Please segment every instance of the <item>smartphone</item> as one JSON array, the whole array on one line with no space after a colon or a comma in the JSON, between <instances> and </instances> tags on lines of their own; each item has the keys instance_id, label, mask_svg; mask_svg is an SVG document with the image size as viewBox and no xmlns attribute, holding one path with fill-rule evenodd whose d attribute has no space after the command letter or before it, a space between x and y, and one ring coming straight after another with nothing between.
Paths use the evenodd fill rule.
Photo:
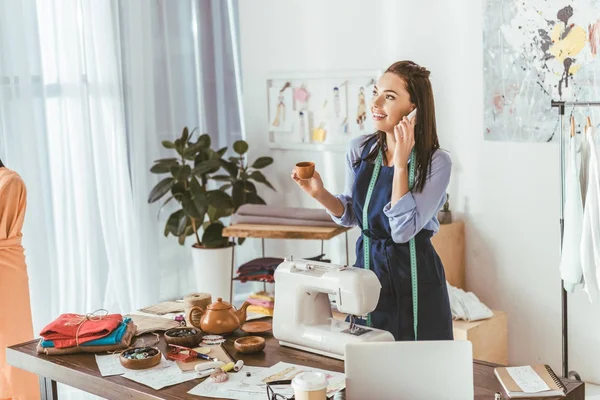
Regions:
<instances>
[{"instance_id":1,"label":"smartphone","mask_svg":"<svg viewBox=\"0 0 600 400\"><path fill-rule=\"evenodd\" d=\"M417 108L414 109L414 110L410 112L407 116L408 119L410 120L416 116Z\"/></svg>"}]
</instances>

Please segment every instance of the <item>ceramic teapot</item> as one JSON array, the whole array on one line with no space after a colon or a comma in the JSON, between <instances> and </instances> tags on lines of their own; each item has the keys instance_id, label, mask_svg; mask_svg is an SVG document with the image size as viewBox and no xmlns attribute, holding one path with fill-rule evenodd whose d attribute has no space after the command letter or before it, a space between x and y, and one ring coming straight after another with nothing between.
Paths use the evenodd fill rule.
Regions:
<instances>
[{"instance_id":1,"label":"ceramic teapot","mask_svg":"<svg viewBox=\"0 0 600 400\"><path fill-rule=\"evenodd\" d=\"M251 304L246 301L238 311L229 303L222 300L222 298L217 298L217 301L207 306L206 310L197 306L192 307L188 310L187 317L187 321L201 330L206 333L219 335L232 333L245 323L247 315L247 307ZM199 321L199 325L195 324L191 321ZM199 319L196 313L200 314Z\"/></svg>"}]
</instances>

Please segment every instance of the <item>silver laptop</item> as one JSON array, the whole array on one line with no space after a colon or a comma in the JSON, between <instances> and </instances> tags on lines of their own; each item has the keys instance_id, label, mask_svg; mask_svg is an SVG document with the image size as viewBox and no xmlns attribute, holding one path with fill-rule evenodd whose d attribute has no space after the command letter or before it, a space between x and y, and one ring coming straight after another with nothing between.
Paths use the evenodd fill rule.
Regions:
<instances>
[{"instance_id":1,"label":"silver laptop","mask_svg":"<svg viewBox=\"0 0 600 400\"><path fill-rule=\"evenodd\" d=\"M366 399L389 400L470 400L474 399L472 343L462 339L461 341L421 341L357 343L347 344L345 350L346 400L362 400Z\"/></svg>"}]
</instances>

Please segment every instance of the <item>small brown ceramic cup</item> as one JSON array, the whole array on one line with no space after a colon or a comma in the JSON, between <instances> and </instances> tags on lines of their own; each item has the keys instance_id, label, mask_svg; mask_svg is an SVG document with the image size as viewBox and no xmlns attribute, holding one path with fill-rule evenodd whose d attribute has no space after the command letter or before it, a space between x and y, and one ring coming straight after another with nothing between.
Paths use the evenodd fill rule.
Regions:
<instances>
[{"instance_id":1,"label":"small brown ceramic cup","mask_svg":"<svg viewBox=\"0 0 600 400\"><path fill-rule=\"evenodd\" d=\"M305 180L303 179L308 179L312 178L313 175L315 170L315 163L313 162L301 162L296 164L296 172L299 178Z\"/></svg>"}]
</instances>

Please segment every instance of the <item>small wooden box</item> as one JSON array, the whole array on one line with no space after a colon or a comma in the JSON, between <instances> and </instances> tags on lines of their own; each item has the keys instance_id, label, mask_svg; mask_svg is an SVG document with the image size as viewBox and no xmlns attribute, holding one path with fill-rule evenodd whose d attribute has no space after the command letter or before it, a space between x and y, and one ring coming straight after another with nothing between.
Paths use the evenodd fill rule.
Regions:
<instances>
[{"instance_id":1,"label":"small wooden box","mask_svg":"<svg viewBox=\"0 0 600 400\"><path fill-rule=\"evenodd\" d=\"M447 281L453 286L465 290L465 240L464 223L459 221L448 224L441 224L439 230L431 239L433 245L439 255L444 267Z\"/></svg>"},{"instance_id":2,"label":"small wooden box","mask_svg":"<svg viewBox=\"0 0 600 400\"><path fill-rule=\"evenodd\" d=\"M459 320L453 321L453 331L455 340L470 340L473 346L473 358L477 360L485 361L504 365L508 365L507 332L507 316L505 312L494 310L494 316L489 319L471 322Z\"/></svg>"}]
</instances>

